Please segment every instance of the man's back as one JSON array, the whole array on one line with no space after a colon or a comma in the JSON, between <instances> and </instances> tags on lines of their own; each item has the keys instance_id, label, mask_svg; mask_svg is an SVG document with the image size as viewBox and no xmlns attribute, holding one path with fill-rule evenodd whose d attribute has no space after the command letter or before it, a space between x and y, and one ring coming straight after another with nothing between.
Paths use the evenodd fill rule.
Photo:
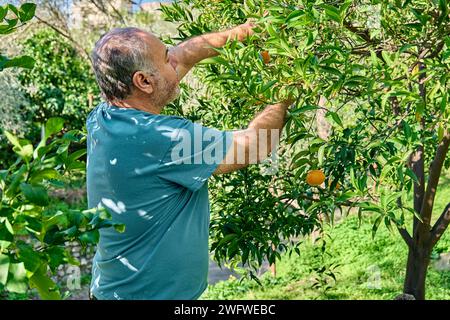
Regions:
<instances>
[{"instance_id":1,"label":"man's back","mask_svg":"<svg viewBox=\"0 0 450 320\"><path fill-rule=\"evenodd\" d=\"M87 185L89 208L102 206L110 212L114 221L125 224L125 233L119 233L112 228L100 230L100 240L93 263L91 292L98 299L197 299L207 287L209 208L207 181L223 158L232 141L232 135L217 130L205 128L180 117L157 115L134 109L119 108L103 102L90 113L87 120L88 140ZM190 138L194 152L183 155L182 161L173 159L181 138ZM223 155L214 161L195 161L194 157L218 147L223 150ZM203 142L197 133L205 134L206 130L213 130L215 140ZM200 140L200 148L193 145Z\"/></svg>"}]
</instances>

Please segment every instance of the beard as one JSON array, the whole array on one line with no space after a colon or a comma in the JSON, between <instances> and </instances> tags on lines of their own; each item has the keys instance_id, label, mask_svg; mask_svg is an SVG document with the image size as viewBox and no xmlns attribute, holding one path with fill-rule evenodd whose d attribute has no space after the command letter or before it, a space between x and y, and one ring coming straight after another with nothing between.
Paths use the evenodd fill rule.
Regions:
<instances>
[{"instance_id":1,"label":"beard","mask_svg":"<svg viewBox=\"0 0 450 320\"><path fill-rule=\"evenodd\" d=\"M177 81L171 82L167 80L167 79L163 77L159 77L157 84L157 90L155 91L155 95L154 100L157 105L162 108L166 105L175 100L179 96L180 92L179 82Z\"/></svg>"}]
</instances>

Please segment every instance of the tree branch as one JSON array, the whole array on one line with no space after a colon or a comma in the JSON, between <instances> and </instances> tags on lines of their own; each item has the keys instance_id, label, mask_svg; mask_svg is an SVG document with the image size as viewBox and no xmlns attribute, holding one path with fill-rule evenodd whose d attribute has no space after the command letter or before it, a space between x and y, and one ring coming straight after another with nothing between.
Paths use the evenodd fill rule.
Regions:
<instances>
[{"instance_id":1,"label":"tree branch","mask_svg":"<svg viewBox=\"0 0 450 320\"><path fill-rule=\"evenodd\" d=\"M436 154L431 164L427 186L422 205L422 213L421 215L424 221L424 224L429 225L431 218L433 206L439 180L444 162L449 149L450 143L450 131L446 130L444 133L444 136L436 151Z\"/></svg>"},{"instance_id":2,"label":"tree branch","mask_svg":"<svg viewBox=\"0 0 450 320\"><path fill-rule=\"evenodd\" d=\"M436 243L437 243L449 225L450 223L450 203L449 203L444 210L434 225L431 231L431 244L433 248Z\"/></svg>"},{"instance_id":3,"label":"tree branch","mask_svg":"<svg viewBox=\"0 0 450 320\"><path fill-rule=\"evenodd\" d=\"M343 23L346 28L347 29L353 33L357 35L370 44L376 44L377 42L372 39L371 39L370 35L369 30L366 29L362 30L352 25L352 23L348 21L344 21Z\"/></svg>"},{"instance_id":4,"label":"tree branch","mask_svg":"<svg viewBox=\"0 0 450 320\"><path fill-rule=\"evenodd\" d=\"M414 182L414 209L418 215L422 216L422 206L425 193L425 171L424 167L425 165L424 144L421 144L415 152L411 158L412 168L418 179L418 183ZM426 103L426 89L425 84L421 81L426 77L425 66L422 62L419 65L419 71L424 71L419 74L419 93L422 99L422 103ZM413 238L418 241L418 236L419 230L424 230L419 226L422 226L422 223L415 215L413 221ZM421 129L424 130L425 125L423 117L421 120ZM420 52L420 56L424 55L424 51ZM426 225L426 221L422 222Z\"/></svg>"},{"instance_id":5,"label":"tree branch","mask_svg":"<svg viewBox=\"0 0 450 320\"><path fill-rule=\"evenodd\" d=\"M89 52L84 48L69 35L64 32L50 23L41 18L36 15L35 18L42 23L43 23L55 31L59 34L67 39L74 44L80 54L84 56L85 58L89 59Z\"/></svg>"},{"instance_id":6,"label":"tree branch","mask_svg":"<svg viewBox=\"0 0 450 320\"><path fill-rule=\"evenodd\" d=\"M437 43L435 50L431 52L428 56L424 57L427 59L431 59L434 58L440 53L443 48L445 43L443 42L445 41L441 41L438 45Z\"/></svg>"},{"instance_id":7,"label":"tree branch","mask_svg":"<svg viewBox=\"0 0 450 320\"><path fill-rule=\"evenodd\" d=\"M401 226L396 225L399 232L405 242L408 246L408 247L412 247L413 243L413 239L412 238L408 232L404 227L399 227Z\"/></svg>"},{"instance_id":8,"label":"tree branch","mask_svg":"<svg viewBox=\"0 0 450 320\"><path fill-rule=\"evenodd\" d=\"M417 150L413 152L410 158L411 162L411 168L414 173L418 179L418 182L414 182L414 209L420 216L422 203L424 197L425 189L424 182L425 184L424 169L424 156L423 147L421 144L417 149ZM413 226L413 235L415 235L418 228L420 222L418 218L414 215Z\"/></svg>"}]
</instances>

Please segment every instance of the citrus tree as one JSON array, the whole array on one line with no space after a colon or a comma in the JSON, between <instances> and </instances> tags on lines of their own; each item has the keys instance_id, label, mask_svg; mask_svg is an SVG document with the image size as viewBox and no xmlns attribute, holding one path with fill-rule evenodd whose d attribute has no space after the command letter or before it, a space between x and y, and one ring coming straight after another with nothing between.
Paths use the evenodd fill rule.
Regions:
<instances>
[{"instance_id":1,"label":"citrus tree","mask_svg":"<svg viewBox=\"0 0 450 320\"><path fill-rule=\"evenodd\" d=\"M213 58L205 60L195 74L208 87L205 92L193 91L198 106L190 114L207 124L231 130L242 127L265 105L276 102L291 94L298 97L294 107L289 110L287 123L278 152L277 169L269 175L255 166L234 174L218 178L213 189L212 246L216 259L260 265L264 256L272 262L279 257L278 250L290 247L298 252L299 246L289 239L312 231L324 219L331 219L338 210L355 208L362 219L367 213L376 217L373 227L374 234L381 224L400 233L409 250L403 293L412 294L417 299L425 299L425 280L432 250L450 223L450 202L443 212L432 212L441 170L450 167L448 152L450 141L449 74L450 64L450 3L446 0L363 0L327 1L317 0L230 1L183 0L161 8L167 20L178 22L178 41L207 32L235 26L252 18L256 20L256 32L243 43L231 41ZM330 126L328 135L322 135L316 124L317 117L324 117Z\"/></svg>"}]
</instances>

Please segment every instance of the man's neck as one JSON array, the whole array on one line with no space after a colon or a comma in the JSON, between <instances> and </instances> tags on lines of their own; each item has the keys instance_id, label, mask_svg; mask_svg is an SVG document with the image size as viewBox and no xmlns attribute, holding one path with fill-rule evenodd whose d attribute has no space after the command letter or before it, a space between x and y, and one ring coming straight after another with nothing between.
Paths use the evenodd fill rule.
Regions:
<instances>
[{"instance_id":1,"label":"man's neck","mask_svg":"<svg viewBox=\"0 0 450 320\"><path fill-rule=\"evenodd\" d=\"M144 99L136 98L131 97L123 100L117 100L109 103L111 104L118 107L123 108L128 108L140 110L150 113L155 114L160 114L162 108L156 106L152 104L147 102L148 103L142 102L145 101Z\"/></svg>"}]
</instances>

